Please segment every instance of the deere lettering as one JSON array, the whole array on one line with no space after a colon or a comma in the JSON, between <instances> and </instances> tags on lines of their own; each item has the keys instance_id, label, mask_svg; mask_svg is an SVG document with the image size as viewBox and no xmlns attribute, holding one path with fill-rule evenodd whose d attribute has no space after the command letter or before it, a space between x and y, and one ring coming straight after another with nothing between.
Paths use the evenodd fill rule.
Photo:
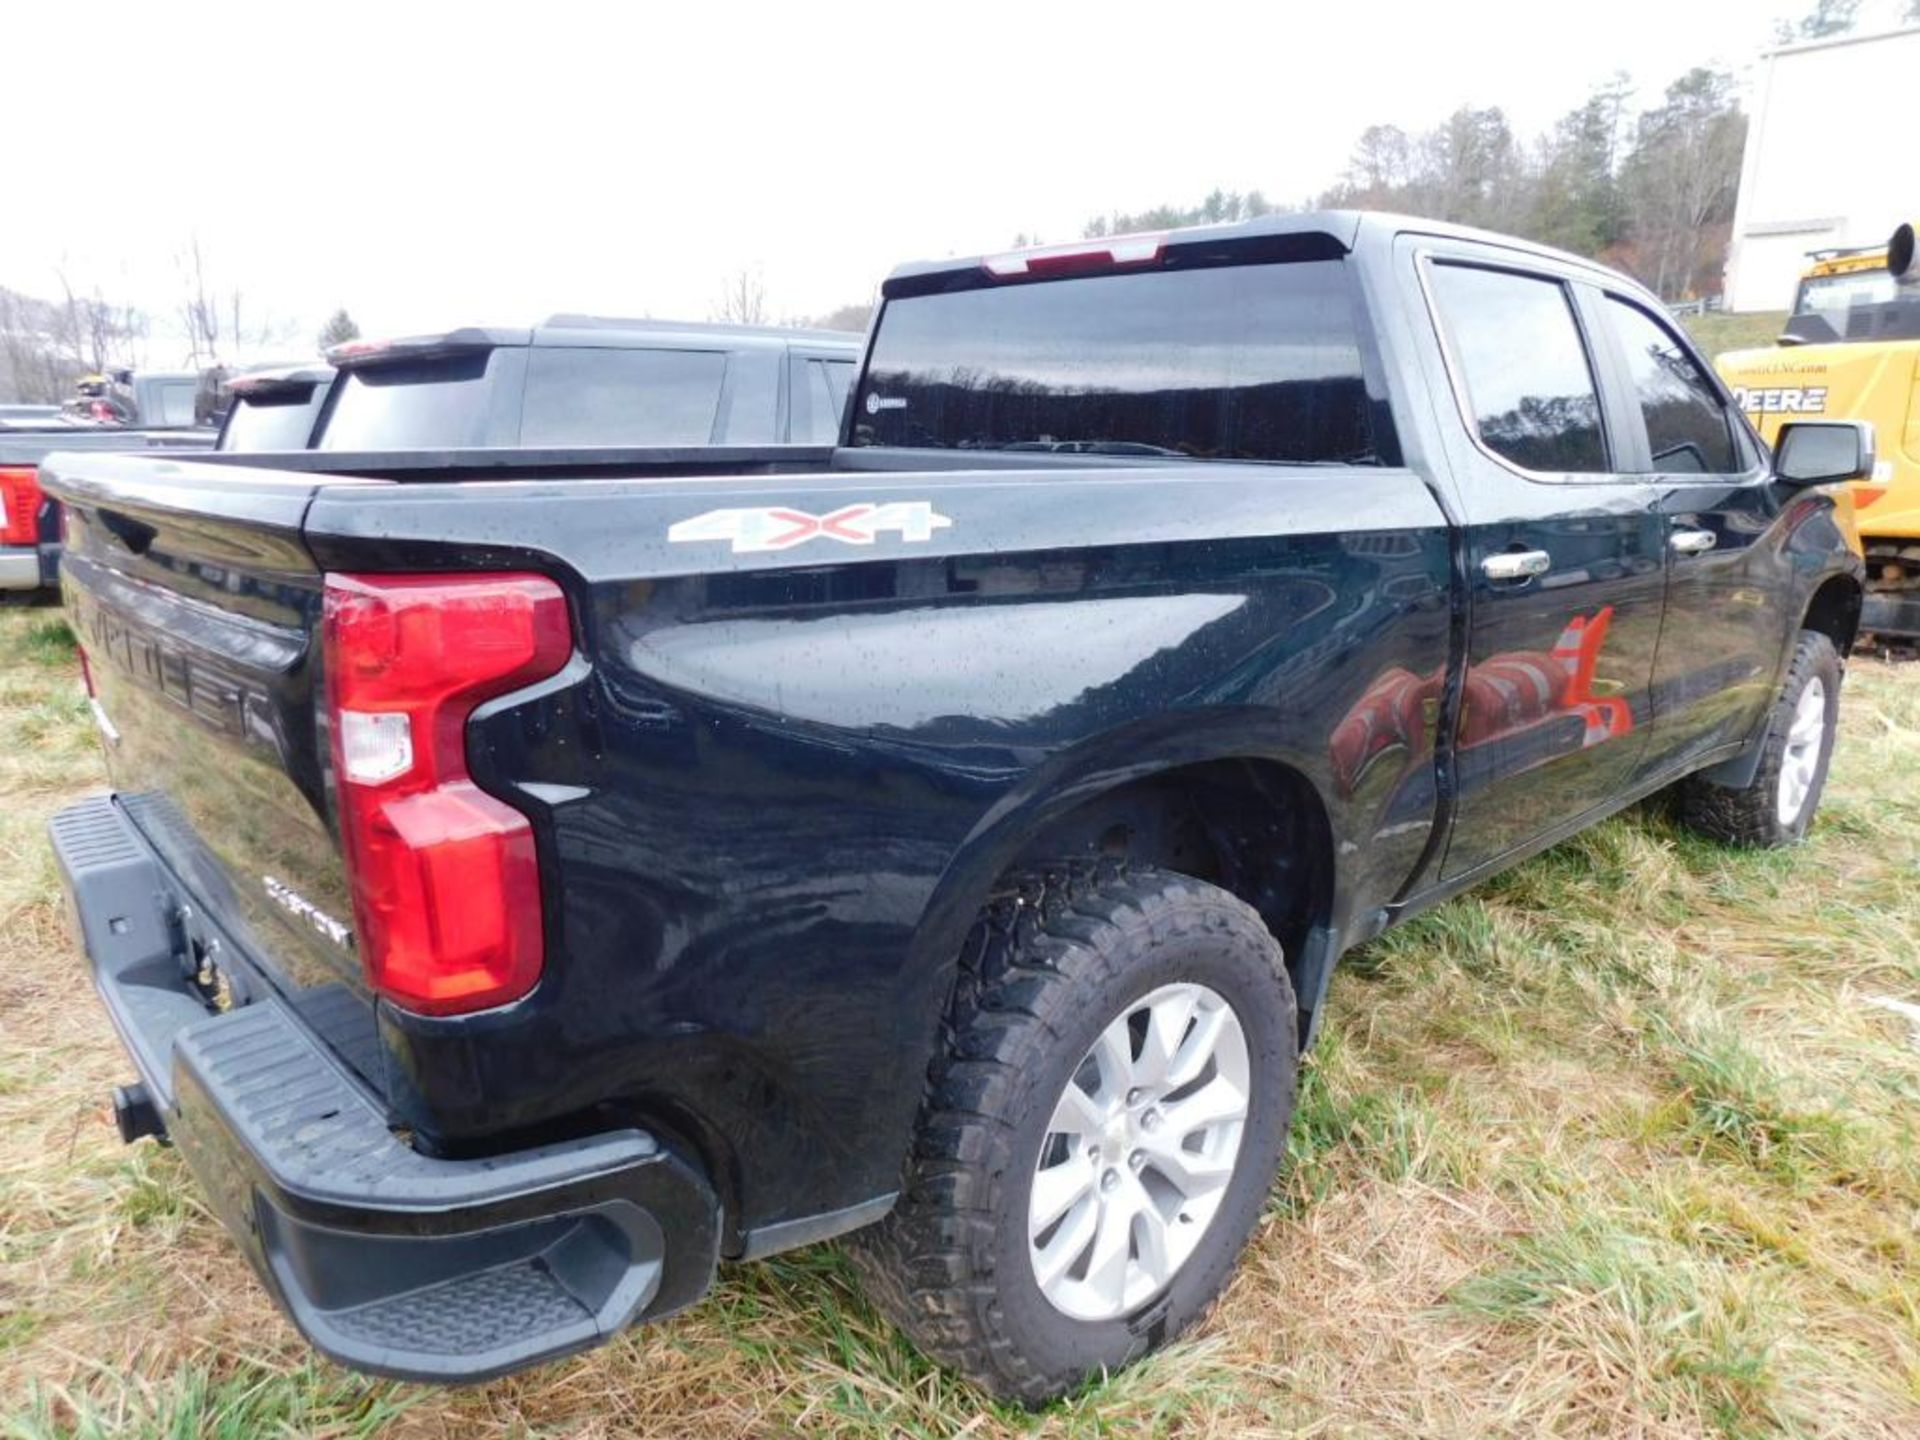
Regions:
<instances>
[{"instance_id":1,"label":"deere lettering","mask_svg":"<svg viewBox=\"0 0 1920 1440\"><path fill-rule=\"evenodd\" d=\"M1763 388L1734 387L1733 393L1737 406L1751 414L1822 414L1826 408L1827 386Z\"/></svg>"}]
</instances>

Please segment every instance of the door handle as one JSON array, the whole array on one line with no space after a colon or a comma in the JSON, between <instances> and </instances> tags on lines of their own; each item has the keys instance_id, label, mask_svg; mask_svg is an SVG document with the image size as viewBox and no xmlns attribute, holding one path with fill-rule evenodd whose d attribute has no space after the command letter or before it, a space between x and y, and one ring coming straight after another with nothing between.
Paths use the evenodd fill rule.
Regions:
<instances>
[{"instance_id":1,"label":"door handle","mask_svg":"<svg viewBox=\"0 0 1920 1440\"><path fill-rule=\"evenodd\" d=\"M1670 549L1677 554L1688 555L1702 554L1714 548L1718 542L1715 532L1696 529L1682 529L1671 533L1669 540Z\"/></svg>"},{"instance_id":2,"label":"door handle","mask_svg":"<svg viewBox=\"0 0 1920 1440\"><path fill-rule=\"evenodd\" d=\"M1525 580L1544 574L1552 567L1551 555L1543 550L1528 550L1503 552L1487 556L1481 563L1482 574L1488 579L1497 582L1507 582Z\"/></svg>"}]
</instances>

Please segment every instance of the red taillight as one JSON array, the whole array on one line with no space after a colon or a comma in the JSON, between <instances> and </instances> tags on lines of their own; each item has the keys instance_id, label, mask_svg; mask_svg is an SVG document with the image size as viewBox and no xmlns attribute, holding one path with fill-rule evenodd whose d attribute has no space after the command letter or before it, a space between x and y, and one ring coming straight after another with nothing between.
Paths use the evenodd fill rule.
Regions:
<instances>
[{"instance_id":1,"label":"red taillight","mask_svg":"<svg viewBox=\"0 0 1920 1440\"><path fill-rule=\"evenodd\" d=\"M0 542L9 545L32 545L39 541L38 513L42 503L42 496L35 467L0 466Z\"/></svg>"},{"instance_id":2,"label":"red taillight","mask_svg":"<svg viewBox=\"0 0 1920 1440\"><path fill-rule=\"evenodd\" d=\"M1121 267L1156 263L1160 258L1167 238L1163 232L1112 237L1103 240L1017 251L986 258L982 263L988 272L998 278L1036 277L1086 273Z\"/></svg>"},{"instance_id":3,"label":"red taillight","mask_svg":"<svg viewBox=\"0 0 1920 1440\"><path fill-rule=\"evenodd\" d=\"M329 576L325 582L323 639L343 848L353 892L358 941L370 985L405 1008L434 1015L463 1012L511 1001L533 988L543 963L541 896L532 830L523 814L474 785L466 768L465 724L478 703L556 673L572 651L564 594L550 579L531 575L447 576Z\"/></svg>"}]
</instances>

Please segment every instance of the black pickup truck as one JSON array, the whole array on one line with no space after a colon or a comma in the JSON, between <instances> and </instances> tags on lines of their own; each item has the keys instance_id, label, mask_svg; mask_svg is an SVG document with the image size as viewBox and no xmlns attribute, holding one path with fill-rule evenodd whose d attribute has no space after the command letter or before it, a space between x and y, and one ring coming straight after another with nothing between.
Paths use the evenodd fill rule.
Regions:
<instances>
[{"instance_id":1,"label":"black pickup truck","mask_svg":"<svg viewBox=\"0 0 1920 1440\"><path fill-rule=\"evenodd\" d=\"M359 1369L424 1379L477 1380L582 1348L698 1299L716 1266L845 1233L877 1300L923 1348L1001 1395L1035 1403L1177 1336L1217 1294L1263 1205L1335 961L1405 917L1665 786L1693 824L1738 844L1795 842L1819 803L1863 570L1828 484L1871 470L1871 433L1856 425L1795 425L1770 455L1654 298L1616 273L1517 241L1410 220L1330 212L902 268L889 279L839 445L666 451L464 450L442 454L54 458L46 483L69 508L63 582L116 788L60 814L51 835L95 981L138 1076L115 1096L123 1134L170 1137L274 1295L319 1349Z\"/></svg>"},{"instance_id":2,"label":"black pickup truck","mask_svg":"<svg viewBox=\"0 0 1920 1440\"><path fill-rule=\"evenodd\" d=\"M218 449L254 452L307 449L377 452L516 447L657 446L834 442L859 356L859 336L837 331L608 318L561 313L530 329L472 327L396 340L351 342L329 351L329 363L278 367L236 377Z\"/></svg>"},{"instance_id":3,"label":"black pickup truck","mask_svg":"<svg viewBox=\"0 0 1920 1440\"><path fill-rule=\"evenodd\" d=\"M861 336L838 331L557 314L533 328L471 327L399 340L350 342L328 352L341 377L319 413L310 442L314 449L355 452L465 448L641 447L796 443L829 444L837 439L846 396L859 358Z\"/></svg>"},{"instance_id":4,"label":"black pickup truck","mask_svg":"<svg viewBox=\"0 0 1920 1440\"><path fill-rule=\"evenodd\" d=\"M332 365L318 360L309 362L259 367L233 376L226 383L227 403L215 447L218 451L271 452L306 449L313 440L316 422L331 391L337 372Z\"/></svg>"}]
</instances>

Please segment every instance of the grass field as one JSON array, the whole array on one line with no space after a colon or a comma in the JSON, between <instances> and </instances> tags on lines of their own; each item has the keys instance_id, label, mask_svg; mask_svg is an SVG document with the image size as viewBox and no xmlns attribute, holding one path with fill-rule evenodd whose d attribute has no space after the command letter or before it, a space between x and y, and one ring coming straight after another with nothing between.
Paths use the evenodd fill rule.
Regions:
<instances>
[{"instance_id":1,"label":"grass field","mask_svg":"<svg viewBox=\"0 0 1920 1440\"><path fill-rule=\"evenodd\" d=\"M119 1144L103 1098L128 1072L65 939L42 823L58 805L102 779L65 632L54 611L0 612L0 1409L0 1433L13 1436L518 1436L1339 1434L1463 1435L1920 1435L1920 1034L1874 1000L1920 998L1920 666L1854 665L1833 783L1811 843L1794 853L1735 854L1691 838L1650 807L1635 810L1386 937L1347 963L1305 1080L1290 1162L1229 1294L1197 1335L1168 1354L1036 1416L995 1407L918 1359L864 1303L832 1246L726 1271L714 1296L684 1316L532 1375L456 1393L368 1381L314 1358L255 1284L170 1151Z\"/></svg>"},{"instance_id":2,"label":"grass field","mask_svg":"<svg viewBox=\"0 0 1920 1440\"><path fill-rule=\"evenodd\" d=\"M1787 318L1785 311L1743 314L1711 313L1687 317L1681 322L1699 347L1711 358L1725 351L1773 346Z\"/></svg>"}]
</instances>

